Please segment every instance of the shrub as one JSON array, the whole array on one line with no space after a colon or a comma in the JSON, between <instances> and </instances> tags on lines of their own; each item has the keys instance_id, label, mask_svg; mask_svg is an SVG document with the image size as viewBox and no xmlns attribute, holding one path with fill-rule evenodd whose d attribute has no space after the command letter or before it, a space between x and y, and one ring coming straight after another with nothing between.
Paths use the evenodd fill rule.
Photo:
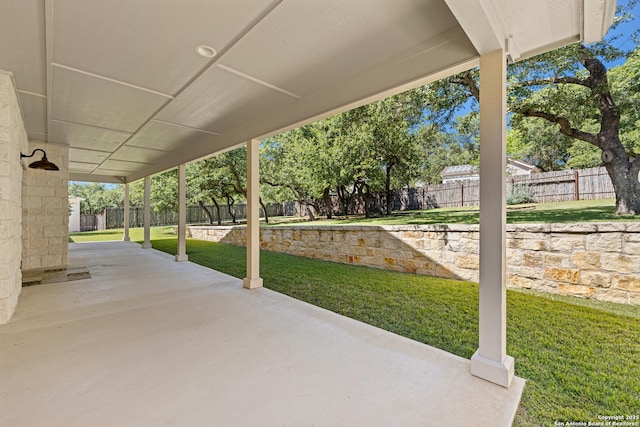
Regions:
<instances>
[{"instance_id":1,"label":"shrub","mask_svg":"<svg viewBox=\"0 0 640 427\"><path fill-rule=\"evenodd\" d=\"M527 203L534 203L535 199L534 195L528 185L524 184L514 184L507 192L506 199L507 205L513 205Z\"/></svg>"}]
</instances>

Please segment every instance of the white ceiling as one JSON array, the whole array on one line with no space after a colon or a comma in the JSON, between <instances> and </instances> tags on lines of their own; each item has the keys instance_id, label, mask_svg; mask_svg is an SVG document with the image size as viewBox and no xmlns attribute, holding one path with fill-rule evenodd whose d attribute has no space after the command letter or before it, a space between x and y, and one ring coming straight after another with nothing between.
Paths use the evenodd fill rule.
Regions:
<instances>
[{"instance_id":1,"label":"white ceiling","mask_svg":"<svg viewBox=\"0 0 640 427\"><path fill-rule=\"evenodd\" d=\"M13 72L30 139L70 146L70 179L110 182L129 182L187 162L348 108L476 66L479 55L505 46L514 61L580 39L593 41L603 36L611 23L615 0L232 0L1 0L0 5L0 69ZM212 59L199 56L193 48L204 43L218 51Z\"/></svg>"}]
</instances>

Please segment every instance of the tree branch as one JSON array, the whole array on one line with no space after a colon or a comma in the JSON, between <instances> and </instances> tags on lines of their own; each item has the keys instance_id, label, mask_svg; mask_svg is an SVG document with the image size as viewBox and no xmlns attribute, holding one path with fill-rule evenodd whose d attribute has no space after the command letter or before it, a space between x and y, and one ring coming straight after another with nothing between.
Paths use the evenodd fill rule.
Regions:
<instances>
[{"instance_id":1,"label":"tree branch","mask_svg":"<svg viewBox=\"0 0 640 427\"><path fill-rule=\"evenodd\" d=\"M535 117L542 118L550 122L555 123L560 125L560 132L564 135L590 143L602 149L603 148L597 135L591 133L585 132L571 126L570 122L567 118L542 111L539 111L527 108L520 109L516 109L513 111L526 117Z\"/></svg>"},{"instance_id":2,"label":"tree branch","mask_svg":"<svg viewBox=\"0 0 640 427\"><path fill-rule=\"evenodd\" d=\"M579 85L584 87L591 88L589 79L582 79L574 77L568 76L563 77L559 77L544 79L535 79L527 81L520 83L524 86L542 86L556 84L570 84Z\"/></svg>"}]
</instances>

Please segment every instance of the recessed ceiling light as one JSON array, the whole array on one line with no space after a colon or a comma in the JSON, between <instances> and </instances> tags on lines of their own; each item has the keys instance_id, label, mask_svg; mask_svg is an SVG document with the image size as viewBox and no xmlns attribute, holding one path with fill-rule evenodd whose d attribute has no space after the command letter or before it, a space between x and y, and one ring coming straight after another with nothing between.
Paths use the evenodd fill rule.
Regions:
<instances>
[{"instance_id":1,"label":"recessed ceiling light","mask_svg":"<svg viewBox=\"0 0 640 427\"><path fill-rule=\"evenodd\" d=\"M215 56L217 52L216 51L216 50L209 46L205 45L199 45L195 47L195 51L200 55L206 58L211 58Z\"/></svg>"}]
</instances>

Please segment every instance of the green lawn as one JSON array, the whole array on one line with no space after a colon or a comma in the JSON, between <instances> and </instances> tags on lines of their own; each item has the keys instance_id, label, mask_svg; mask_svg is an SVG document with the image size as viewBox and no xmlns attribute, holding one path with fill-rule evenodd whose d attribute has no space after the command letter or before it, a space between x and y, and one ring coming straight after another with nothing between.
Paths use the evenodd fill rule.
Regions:
<instances>
[{"instance_id":1,"label":"green lawn","mask_svg":"<svg viewBox=\"0 0 640 427\"><path fill-rule=\"evenodd\" d=\"M632 216L615 216L615 201L611 199L554 203L542 203L507 207L507 223L559 223L609 221L640 221L640 215ZM328 220L321 220L313 222L296 222L295 225L369 225L442 224L477 224L479 220L479 207L471 207L441 208L428 210L395 212L390 216L386 216L367 219L358 216Z\"/></svg>"},{"instance_id":2,"label":"green lawn","mask_svg":"<svg viewBox=\"0 0 640 427\"><path fill-rule=\"evenodd\" d=\"M638 414L640 398L640 308L509 290L507 295L508 311L508 353L516 359L516 374L528 380L514 426L553 425L554 421L597 421L597 415ZM467 358L477 349L478 287L472 283L392 272L262 251L261 256L261 273L266 287L316 305ZM189 239L187 245L188 260L240 278L245 276L245 248ZM153 247L171 254L176 253L176 240L171 227L153 229ZM132 230L132 240L143 240L137 230ZM98 238L118 236L95 233Z\"/></svg>"},{"instance_id":3,"label":"green lawn","mask_svg":"<svg viewBox=\"0 0 640 427\"><path fill-rule=\"evenodd\" d=\"M124 235L124 229L114 229L112 230L106 230L74 233L70 233L69 238L69 242L78 243L100 241L115 241L122 240ZM173 226L167 227L151 227L151 232L150 236L152 240L168 238L175 240L176 236L173 231ZM143 228L130 228L130 237L131 241L143 242L144 238L144 232Z\"/></svg>"}]
</instances>

